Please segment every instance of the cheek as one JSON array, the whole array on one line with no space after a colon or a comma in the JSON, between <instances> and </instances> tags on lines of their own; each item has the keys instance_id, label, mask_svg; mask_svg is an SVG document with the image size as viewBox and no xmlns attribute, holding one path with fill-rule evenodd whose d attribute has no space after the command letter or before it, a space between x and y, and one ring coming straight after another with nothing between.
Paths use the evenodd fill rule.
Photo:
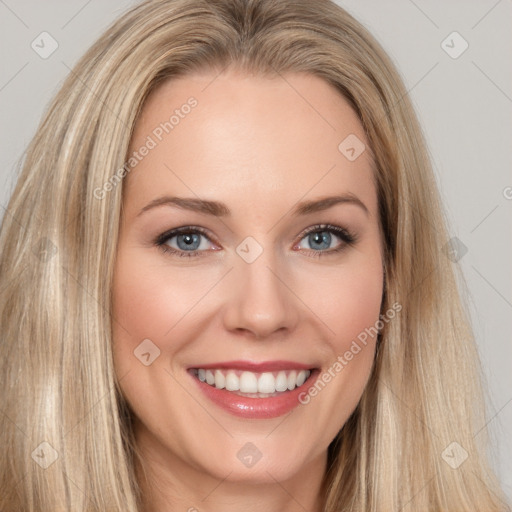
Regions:
<instances>
[{"instance_id":1,"label":"cheek","mask_svg":"<svg viewBox=\"0 0 512 512\"><path fill-rule=\"evenodd\" d=\"M185 281L178 270L169 268L168 266L155 264L154 258L149 258L137 251L124 250L117 262L113 290L113 311L115 319L114 329L117 334L114 338L133 348L144 339L148 338L160 341L166 338L166 334L179 322L184 318L200 297L205 284L199 273L189 272Z\"/></svg>"},{"instance_id":2,"label":"cheek","mask_svg":"<svg viewBox=\"0 0 512 512\"><path fill-rule=\"evenodd\" d=\"M346 273L342 273L337 279L333 279L330 292L331 300L324 304L327 313L329 324L335 332L336 344L339 351L345 349L348 342L357 338L363 331L376 323L380 312L382 296L382 271L373 269L359 272L351 270Z\"/></svg>"},{"instance_id":3,"label":"cheek","mask_svg":"<svg viewBox=\"0 0 512 512\"><path fill-rule=\"evenodd\" d=\"M376 257L366 259L357 257L358 261L353 261L338 266L335 271L331 268L320 271L302 280L299 293L315 316L323 322L331 347L336 354L343 353L358 336L378 321L381 307L383 288L383 274L381 261Z\"/></svg>"},{"instance_id":4,"label":"cheek","mask_svg":"<svg viewBox=\"0 0 512 512\"><path fill-rule=\"evenodd\" d=\"M176 321L174 317L178 315L182 302L175 287L165 285L162 281L162 271L156 271L147 260L135 251L123 249L117 258L113 287L113 353L116 372L119 378L129 375L121 380L121 388L133 399L135 394L130 390L135 381L138 389L136 394L139 398L136 403L140 402L140 394L150 387L146 381L153 372L149 372L158 367L161 359L156 358L147 368L136 357L137 353L142 357L149 349L151 360L163 349L161 341L162 335L170 329ZM138 346L148 348L142 351ZM175 307L177 314L172 314ZM152 340L149 344L145 340Z\"/></svg>"}]
</instances>

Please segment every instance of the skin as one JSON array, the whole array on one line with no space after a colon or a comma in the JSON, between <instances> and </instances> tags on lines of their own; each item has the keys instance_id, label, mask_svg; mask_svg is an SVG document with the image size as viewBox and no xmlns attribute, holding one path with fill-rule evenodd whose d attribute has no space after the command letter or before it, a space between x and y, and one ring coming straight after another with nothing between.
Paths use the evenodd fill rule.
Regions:
<instances>
[{"instance_id":1,"label":"skin","mask_svg":"<svg viewBox=\"0 0 512 512\"><path fill-rule=\"evenodd\" d=\"M142 481L145 511L193 510L219 512L263 510L286 512L321 509L321 484L326 468L328 446L354 410L370 377L377 339L369 337L367 345L306 405L300 405L287 415L272 419L241 419L217 407L196 388L186 368L226 360L293 360L327 370L361 332L379 320L383 287L382 243L372 165L368 150L351 163L337 148L341 141L353 133L368 146L361 123L344 98L329 84L313 75L292 73L272 79L230 69L220 74L208 71L167 81L151 94L137 123L129 151L140 148L155 128L193 95L199 104L127 175L113 288L114 361L121 388L134 414L134 428L147 479ZM199 226L207 231L210 239L201 236L200 256L188 258L165 253L153 242L161 233L182 226ZM138 214L148 203L164 195L207 199L225 202L232 214L222 218L165 205ZM350 192L361 199L368 211L352 203L337 204L326 210L299 217L291 213L297 202ZM325 250L303 233L308 227L329 223L357 234L356 244L348 245L333 232ZM252 264L241 258L235 248L250 235L264 250ZM134 354L135 348L147 338L159 348L161 354L147 367ZM240 462L236 453L250 441L263 455L250 469ZM176 236L166 243L179 251ZM327 253L344 244L342 252Z\"/></svg>"}]
</instances>

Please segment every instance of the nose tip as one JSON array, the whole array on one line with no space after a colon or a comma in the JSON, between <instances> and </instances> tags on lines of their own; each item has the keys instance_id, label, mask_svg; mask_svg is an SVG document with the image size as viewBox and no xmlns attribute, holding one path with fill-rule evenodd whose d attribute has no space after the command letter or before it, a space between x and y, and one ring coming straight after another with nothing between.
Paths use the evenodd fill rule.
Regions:
<instances>
[{"instance_id":1,"label":"nose tip","mask_svg":"<svg viewBox=\"0 0 512 512\"><path fill-rule=\"evenodd\" d=\"M293 329L298 319L296 308L292 295L285 285L282 277L270 266L268 261L261 257L249 265L242 261L232 276L227 299L227 307L224 319L225 327L230 330L240 332L250 332L255 339L261 340L282 332Z\"/></svg>"}]
</instances>

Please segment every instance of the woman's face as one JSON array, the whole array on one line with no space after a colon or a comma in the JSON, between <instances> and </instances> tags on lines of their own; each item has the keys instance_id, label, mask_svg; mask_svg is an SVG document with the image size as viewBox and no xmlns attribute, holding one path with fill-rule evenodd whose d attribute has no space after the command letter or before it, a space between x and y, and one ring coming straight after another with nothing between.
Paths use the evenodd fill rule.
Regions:
<instances>
[{"instance_id":1,"label":"woman's face","mask_svg":"<svg viewBox=\"0 0 512 512\"><path fill-rule=\"evenodd\" d=\"M231 70L219 75L214 72L187 76L164 83L149 98L136 125L130 149L134 159L126 180L113 292L114 359L121 388L134 414L137 441L146 458L154 465L191 477L199 473L234 481L274 482L325 468L326 449L356 407L372 369L376 337L366 336L366 345L356 339L379 320L383 287L383 268L376 193L367 143L360 121L340 94L322 79L306 74L289 74L272 80Z\"/></svg>"}]
</instances>

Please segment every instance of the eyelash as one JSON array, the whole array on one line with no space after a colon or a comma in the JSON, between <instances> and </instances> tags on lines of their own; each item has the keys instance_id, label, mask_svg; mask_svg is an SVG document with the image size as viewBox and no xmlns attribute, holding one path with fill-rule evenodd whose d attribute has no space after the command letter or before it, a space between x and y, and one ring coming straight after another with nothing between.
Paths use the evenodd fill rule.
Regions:
<instances>
[{"instance_id":1,"label":"eyelash","mask_svg":"<svg viewBox=\"0 0 512 512\"><path fill-rule=\"evenodd\" d=\"M319 224L310 227L301 233L300 240L312 233L325 232L333 233L341 239L343 243L338 247L334 249L318 251L309 250L308 252L312 252L315 257L321 257L327 255L337 254L346 249L346 247L354 245L358 239L356 235L343 228L329 224ZM199 227L193 226L185 226L167 231L158 236L154 244L165 253L187 258L202 256L206 251L202 250L188 251L177 250L166 245L166 242L175 236L182 234L200 234L206 238L211 242L210 238L205 230Z\"/></svg>"}]
</instances>

